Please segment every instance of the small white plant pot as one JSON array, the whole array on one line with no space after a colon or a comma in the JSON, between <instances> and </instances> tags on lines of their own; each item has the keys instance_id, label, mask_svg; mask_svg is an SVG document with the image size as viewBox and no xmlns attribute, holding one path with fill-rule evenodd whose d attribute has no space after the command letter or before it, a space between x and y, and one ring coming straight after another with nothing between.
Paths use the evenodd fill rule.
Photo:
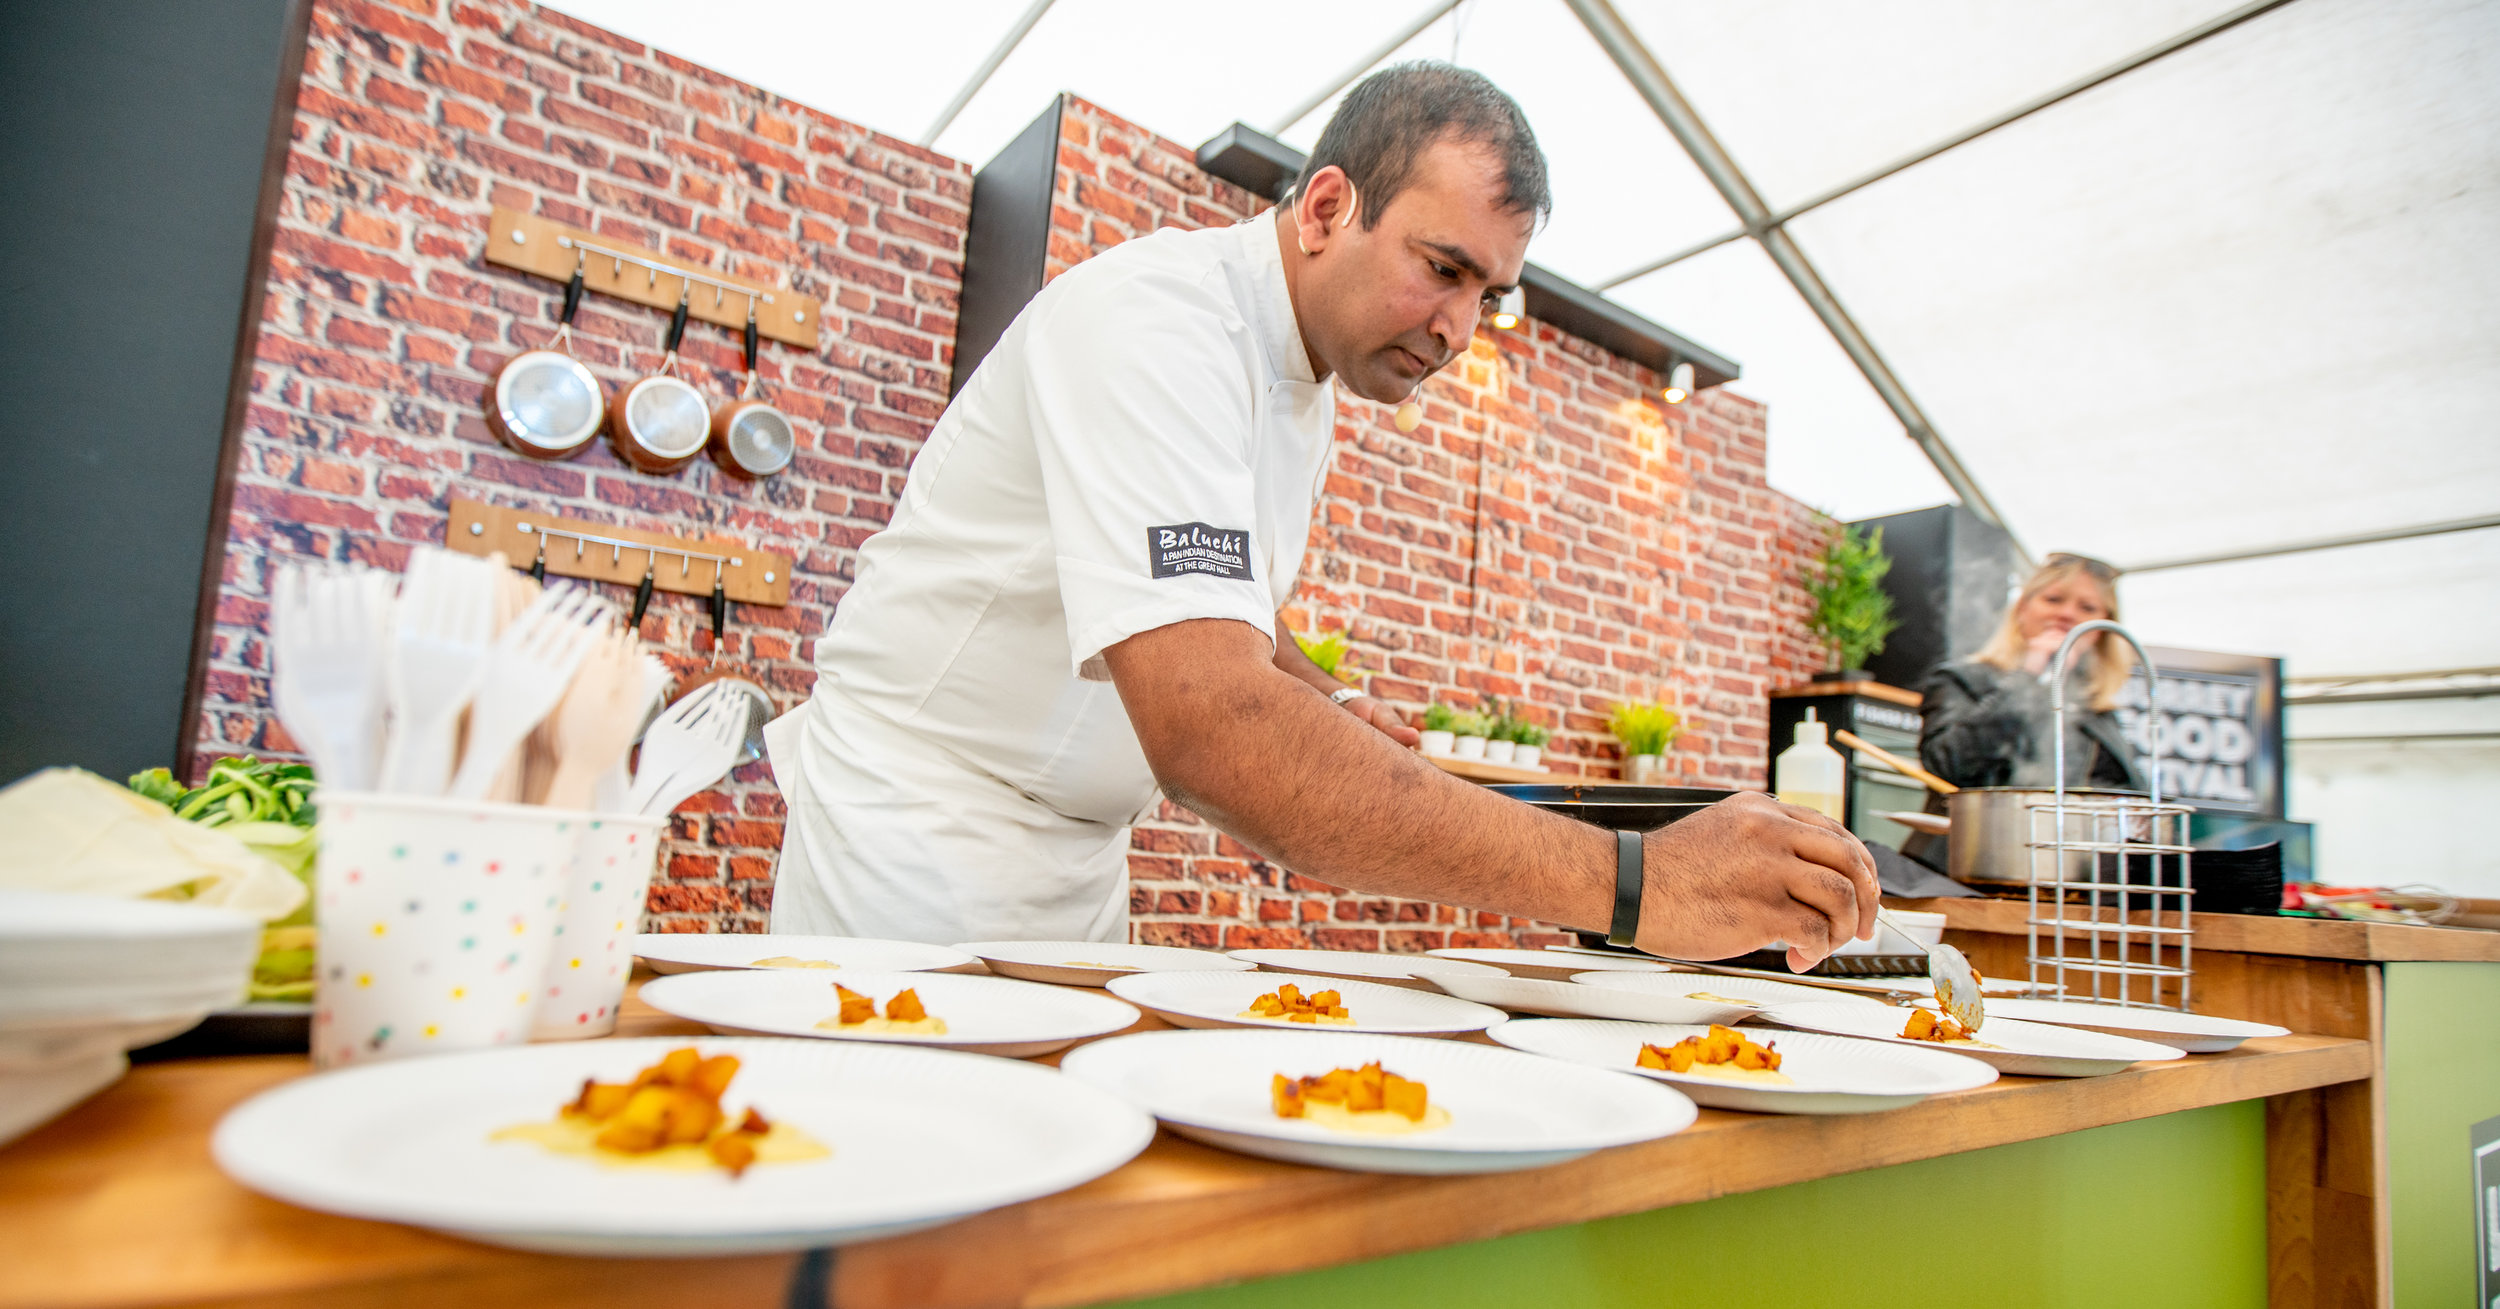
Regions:
<instances>
[{"instance_id":1,"label":"small white plant pot","mask_svg":"<svg viewBox=\"0 0 2500 1309\"><path fill-rule=\"evenodd\" d=\"M1456 758L1481 760L1485 757L1487 748L1487 738L1480 736L1457 736L1453 742L1452 756Z\"/></svg>"},{"instance_id":2,"label":"small white plant pot","mask_svg":"<svg viewBox=\"0 0 2500 1309\"><path fill-rule=\"evenodd\" d=\"M1425 756L1449 757L1453 751L1454 734L1448 730L1423 730L1421 734L1420 750Z\"/></svg>"},{"instance_id":3,"label":"small white plant pot","mask_svg":"<svg viewBox=\"0 0 2500 1309\"><path fill-rule=\"evenodd\" d=\"M1483 751L1486 762L1507 765L1513 762L1517 748L1516 742L1506 740L1488 740Z\"/></svg>"},{"instance_id":4,"label":"small white plant pot","mask_svg":"<svg viewBox=\"0 0 2500 1309\"><path fill-rule=\"evenodd\" d=\"M1542 747L1521 744L1516 746L1512 762L1516 766L1522 768L1536 768L1541 766Z\"/></svg>"}]
</instances>

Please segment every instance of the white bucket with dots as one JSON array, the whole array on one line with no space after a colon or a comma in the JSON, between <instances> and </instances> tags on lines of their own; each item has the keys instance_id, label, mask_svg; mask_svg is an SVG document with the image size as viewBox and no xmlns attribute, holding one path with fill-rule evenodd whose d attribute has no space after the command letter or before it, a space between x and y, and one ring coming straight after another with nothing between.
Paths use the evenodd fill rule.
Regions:
<instances>
[{"instance_id":1,"label":"white bucket with dots","mask_svg":"<svg viewBox=\"0 0 2500 1309\"><path fill-rule=\"evenodd\" d=\"M612 1034L633 963L630 940L638 931L668 816L590 814L556 923L532 1035L536 1041L601 1037Z\"/></svg>"},{"instance_id":2,"label":"white bucket with dots","mask_svg":"<svg viewBox=\"0 0 2500 1309\"><path fill-rule=\"evenodd\" d=\"M311 1053L317 1068L529 1041L554 932L591 814L540 807L374 794L322 792L320 803L317 921L320 935Z\"/></svg>"}]
</instances>

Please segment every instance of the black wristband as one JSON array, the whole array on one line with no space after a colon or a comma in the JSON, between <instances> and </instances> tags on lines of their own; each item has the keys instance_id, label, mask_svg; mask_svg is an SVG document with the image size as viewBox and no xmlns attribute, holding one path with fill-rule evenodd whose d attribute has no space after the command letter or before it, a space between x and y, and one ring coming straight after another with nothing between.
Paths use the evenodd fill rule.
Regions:
<instances>
[{"instance_id":1,"label":"black wristband","mask_svg":"<svg viewBox=\"0 0 2500 1309\"><path fill-rule=\"evenodd\" d=\"M1644 880L1644 847L1642 833L1629 831L1617 831L1617 861L1613 915L1607 938L1608 944L1620 948L1632 948L1639 928Z\"/></svg>"}]
</instances>

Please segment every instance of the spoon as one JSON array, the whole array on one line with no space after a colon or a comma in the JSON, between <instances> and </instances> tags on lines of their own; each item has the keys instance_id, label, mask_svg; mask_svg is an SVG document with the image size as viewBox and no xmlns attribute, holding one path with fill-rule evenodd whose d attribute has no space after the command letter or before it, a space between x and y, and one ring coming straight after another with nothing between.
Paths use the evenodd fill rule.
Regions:
<instances>
[{"instance_id":1,"label":"spoon","mask_svg":"<svg viewBox=\"0 0 2500 1309\"><path fill-rule=\"evenodd\" d=\"M1956 947L1940 942L1926 949L1929 979L1933 982L1937 1003L1966 1030L1976 1034L1984 1020L1984 1006L1980 981L1965 955ZM1917 939L1890 911L1879 906L1877 912L1878 921L1916 946Z\"/></svg>"}]
</instances>

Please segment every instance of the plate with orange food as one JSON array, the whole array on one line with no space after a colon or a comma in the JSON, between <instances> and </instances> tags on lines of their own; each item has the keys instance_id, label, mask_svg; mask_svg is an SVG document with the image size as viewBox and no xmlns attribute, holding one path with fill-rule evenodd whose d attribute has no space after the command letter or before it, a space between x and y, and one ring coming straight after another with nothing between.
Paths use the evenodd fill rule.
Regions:
<instances>
[{"instance_id":1,"label":"plate with orange food","mask_svg":"<svg viewBox=\"0 0 2500 1309\"><path fill-rule=\"evenodd\" d=\"M512 1047L359 1065L273 1087L226 1114L211 1140L216 1163L241 1184L293 1205L361 1219L405 1223L495 1245L562 1254L609 1256L703 1256L792 1251L895 1235L1070 1188L1117 1168L1152 1140L1153 1120L1119 1098L1035 1065L942 1051L878 1045L707 1037L622 1039Z\"/></svg>"},{"instance_id":2,"label":"plate with orange food","mask_svg":"<svg viewBox=\"0 0 2500 1309\"><path fill-rule=\"evenodd\" d=\"M1444 995L1372 983L1252 972L1248 973L1148 973L1114 979L1107 988L1113 994L1182 1028L1261 1027L1307 1028L1313 1031L1444 1037L1485 1030L1507 1018L1501 1010Z\"/></svg>"},{"instance_id":3,"label":"plate with orange food","mask_svg":"<svg viewBox=\"0 0 2500 1309\"><path fill-rule=\"evenodd\" d=\"M1309 949L1278 949L1258 948L1229 951L1230 957L1250 963L1264 971L1363 981L1426 991L1435 989L1424 978L1424 974L1460 974L1490 977L1506 976L1504 970L1489 964L1417 954Z\"/></svg>"},{"instance_id":4,"label":"plate with orange food","mask_svg":"<svg viewBox=\"0 0 2500 1309\"><path fill-rule=\"evenodd\" d=\"M1906 1048L1816 1033L1698 1024L1659 1024L1570 1019L1523 1019L1506 1022L1488 1034L1510 1048L1559 1060L1633 1073L1669 1083L1703 1106L1754 1112L1820 1115L1871 1113L1912 1105L1930 1096L1988 1085L2000 1075L1992 1066L1958 1054Z\"/></svg>"},{"instance_id":5,"label":"plate with orange food","mask_svg":"<svg viewBox=\"0 0 2500 1309\"><path fill-rule=\"evenodd\" d=\"M2176 1047L2102 1033L1987 1015L1978 1031L1964 1031L1948 1017L1930 1009L1825 1002L1778 1006L1767 1015L1770 1022L1810 1031L1941 1050L1982 1060L2004 1073L2026 1076L2085 1077L2115 1073L2140 1062L2168 1061L2187 1057Z\"/></svg>"},{"instance_id":6,"label":"plate with orange food","mask_svg":"<svg viewBox=\"0 0 2500 1309\"><path fill-rule=\"evenodd\" d=\"M1020 1058L1049 1053L1083 1039L1118 1031L1140 1021L1139 1011L1125 1002L1094 992L991 977L935 973L844 973L830 977L797 972L745 970L692 973L654 979L643 986L640 998L654 1008L728 1034L773 1035L909 1044Z\"/></svg>"},{"instance_id":7,"label":"plate with orange food","mask_svg":"<svg viewBox=\"0 0 2500 1309\"><path fill-rule=\"evenodd\" d=\"M1481 1043L1309 1031L1229 1029L1139 1033L1088 1044L1063 1058L1062 1073L1119 1095L1190 1139L1251 1155L1355 1171L1415 1174L1491 1173L1549 1166L1602 1149L1669 1136L1691 1125L1698 1113L1692 1100L1667 1085L1616 1072L1559 1062Z\"/></svg>"}]
</instances>

